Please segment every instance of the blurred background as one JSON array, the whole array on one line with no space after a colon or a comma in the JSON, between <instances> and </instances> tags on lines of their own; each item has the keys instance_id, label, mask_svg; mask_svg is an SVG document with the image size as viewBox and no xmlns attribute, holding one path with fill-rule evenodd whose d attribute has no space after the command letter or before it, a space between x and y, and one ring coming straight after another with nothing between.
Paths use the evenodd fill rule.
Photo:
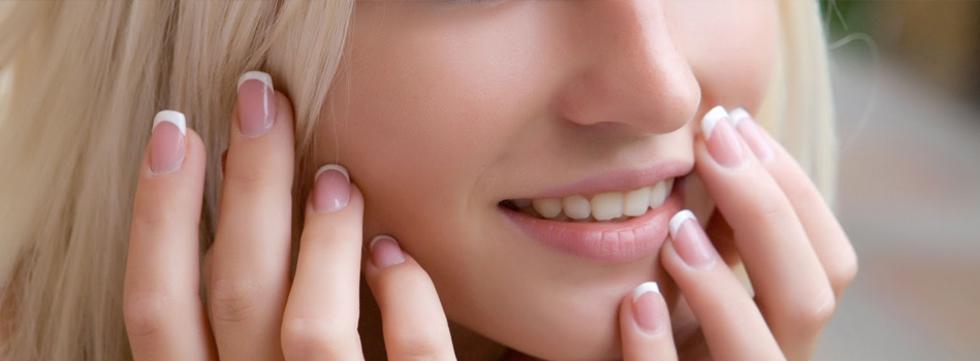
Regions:
<instances>
[{"instance_id":1,"label":"blurred background","mask_svg":"<svg viewBox=\"0 0 980 361\"><path fill-rule=\"evenodd\" d=\"M841 169L837 202L838 213L858 252L861 270L823 336L815 360L980 360L980 0L865 0L859 1L821 0L831 46L832 69L839 126Z\"/></svg>"}]
</instances>

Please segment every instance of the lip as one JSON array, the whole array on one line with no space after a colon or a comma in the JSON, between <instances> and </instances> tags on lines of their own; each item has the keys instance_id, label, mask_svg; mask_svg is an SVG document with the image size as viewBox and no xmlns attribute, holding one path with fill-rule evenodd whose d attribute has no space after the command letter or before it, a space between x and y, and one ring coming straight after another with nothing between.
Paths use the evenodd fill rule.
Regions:
<instances>
[{"instance_id":1,"label":"lip","mask_svg":"<svg viewBox=\"0 0 980 361\"><path fill-rule=\"evenodd\" d=\"M654 254L659 251L667 236L669 219L682 208L686 178L678 178L671 193L661 207L649 210L644 215L619 222L581 222L548 220L534 217L502 206L497 206L516 227L534 239L553 249L566 253L600 262L623 263L634 261Z\"/></svg>"},{"instance_id":2,"label":"lip","mask_svg":"<svg viewBox=\"0 0 980 361\"><path fill-rule=\"evenodd\" d=\"M581 195L587 198L603 192L618 191L625 191L653 185L662 180L683 176L691 172L694 163L676 160L660 162L649 168L615 170L581 180L577 182L523 198L529 199L558 198L574 195Z\"/></svg>"}]
</instances>

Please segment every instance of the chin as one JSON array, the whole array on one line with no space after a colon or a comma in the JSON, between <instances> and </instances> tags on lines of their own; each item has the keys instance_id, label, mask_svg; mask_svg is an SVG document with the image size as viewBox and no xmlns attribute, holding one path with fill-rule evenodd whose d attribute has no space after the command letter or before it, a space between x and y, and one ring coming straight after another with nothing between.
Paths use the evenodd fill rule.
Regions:
<instances>
[{"instance_id":1,"label":"chin","mask_svg":"<svg viewBox=\"0 0 980 361\"><path fill-rule=\"evenodd\" d=\"M497 325L510 329L521 330L521 332L500 332L496 330L481 330L478 326L470 329L509 348L539 359L553 361L579 361L614 360L619 358L621 354L621 348L618 332L618 325L614 322L610 321L592 325L584 324L576 324L569 327L568 320L561 322L567 325L561 325L551 322L536 320L522 320L511 319L500 321L509 325ZM615 313L603 317L615 318Z\"/></svg>"},{"instance_id":2,"label":"chin","mask_svg":"<svg viewBox=\"0 0 980 361\"><path fill-rule=\"evenodd\" d=\"M564 288L556 287L542 290L540 285L535 290L518 287L507 292L492 292L496 294L512 294L517 296L492 300L484 298L471 305L450 305L447 314L453 321L481 335L507 347L539 359L552 361L599 360L615 360L621 357L621 344L619 332L619 306L623 297L628 294L639 280L651 279L647 273L630 272L636 275L607 280L607 284L598 287L594 284Z\"/></svg>"}]
</instances>

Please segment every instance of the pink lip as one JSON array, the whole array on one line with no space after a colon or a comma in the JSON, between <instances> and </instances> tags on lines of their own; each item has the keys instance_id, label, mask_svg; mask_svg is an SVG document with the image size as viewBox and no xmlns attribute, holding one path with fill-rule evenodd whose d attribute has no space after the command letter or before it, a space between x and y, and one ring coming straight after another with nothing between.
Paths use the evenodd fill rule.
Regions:
<instances>
[{"instance_id":1,"label":"pink lip","mask_svg":"<svg viewBox=\"0 0 980 361\"><path fill-rule=\"evenodd\" d=\"M566 253L603 262L623 263L637 260L659 251L668 233L668 223L670 218L683 207L683 179L677 179L672 193L661 207L649 210L644 215L621 222L567 222L536 218L502 206L498 207L517 227L530 236L546 245Z\"/></svg>"},{"instance_id":2,"label":"pink lip","mask_svg":"<svg viewBox=\"0 0 980 361\"><path fill-rule=\"evenodd\" d=\"M522 198L528 199L559 198L572 195L581 195L587 198L599 193L611 191L625 191L653 185L662 180L685 175L691 172L693 168L693 162L677 161L664 161L652 167L637 170L633 169L627 169L611 171L564 186Z\"/></svg>"}]
</instances>

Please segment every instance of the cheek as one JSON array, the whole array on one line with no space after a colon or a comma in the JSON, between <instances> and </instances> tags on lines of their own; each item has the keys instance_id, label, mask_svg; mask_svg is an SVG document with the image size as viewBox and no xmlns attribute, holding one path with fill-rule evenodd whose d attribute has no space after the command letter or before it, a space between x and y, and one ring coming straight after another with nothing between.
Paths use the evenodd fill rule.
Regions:
<instances>
[{"instance_id":1,"label":"cheek","mask_svg":"<svg viewBox=\"0 0 980 361\"><path fill-rule=\"evenodd\" d=\"M757 109L762 100L770 80L777 57L777 43L779 34L777 5L775 1L765 0L746 1L738 0L719 0L715 2L670 2L675 16L670 18L672 35L680 51L685 54L702 87L704 101L712 104L702 104L707 108L717 104L728 106L743 106L749 109Z\"/></svg>"},{"instance_id":2,"label":"cheek","mask_svg":"<svg viewBox=\"0 0 980 361\"><path fill-rule=\"evenodd\" d=\"M452 288L453 282L438 280L445 275L458 274L459 267L446 255L479 254L481 225L478 221L496 208L486 194L487 186L482 183L496 158L507 149L514 134L519 134L520 120L527 119L530 105L545 102L530 95L543 93L518 84L534 84L539 82L521 77L528 62L521 59L527 51L500 41L509 37L482 30L479 23L454 26L452 33L445 30L445 26L427 25L410 16L395 19L374 14L365 6L350 40L354 52L341 67L326 103L327 108L317 130L317 156L324 162L338 161L348 167L366 199L365 237L375 233L393 233L403 245L427 270L439 284ZM395 29L414 29L404 35Z\"/></svg>"},{"instance_id":3,"label":"cheek","mask_svg":"<svg viewBox=\"0 0 980 361\"><path fill-rule=\"evenodd\" d=\"M431 7L391 4L384 5L398 17L382 15L383 7L359 4L357 21L351 32L352 53L342 66L326 104L330 107L319 125L317 139L333 141L318 143L318 155L329 162L336 159L346 162L368 198L368 210L379 228L394 228L411 220L430 229L434 219L462 230L476 228L455 217L484 213L493 203L486 197L487 181L490 168L521 133L524 121L533 117L545 106L547 93L531 86L544 86L549 82L529 78L527 74L546 74L540 69L529 69L538 42L530 40L525 44L514 44L515 35L501 34L502 28L517 34L535 34L529 27L536 23L522 18L535 15L524 12L510 12L506 15L475 17L433 16ZM407 248L425 252L439 247L413 247L411 239L405 239ZM419 261L423 261L427 254L418 254Z\"/></svg>"}]
</instances>

